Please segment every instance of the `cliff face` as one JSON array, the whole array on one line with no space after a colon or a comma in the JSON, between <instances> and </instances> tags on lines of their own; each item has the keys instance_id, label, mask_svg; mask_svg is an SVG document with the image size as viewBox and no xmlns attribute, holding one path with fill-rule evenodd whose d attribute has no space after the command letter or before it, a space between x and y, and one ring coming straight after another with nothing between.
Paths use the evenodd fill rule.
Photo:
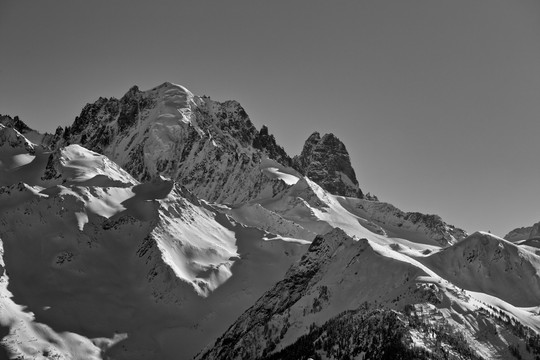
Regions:
<instances>
[{"instance_id":1,"label":"cliff face","mask_svg":"<svg viewBox=\"0 0 540 360\"><path fill-rule=\"evenodd\" d=\"M302 151L300 155L294 158L294 162L296 169L309 178L331 193L337 195L362 198L363 194L359 187L355 172L351 164L350 157L344 144L334 134L325 134L322 138L318 132L314 132L306 141Z\"/></svg>"}]
</instances>

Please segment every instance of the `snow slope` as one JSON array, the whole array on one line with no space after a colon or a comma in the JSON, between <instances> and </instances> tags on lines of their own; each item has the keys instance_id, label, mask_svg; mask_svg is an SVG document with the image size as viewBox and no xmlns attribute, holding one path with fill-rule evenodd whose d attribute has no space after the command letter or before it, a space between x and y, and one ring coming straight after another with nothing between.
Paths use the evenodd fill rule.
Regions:
<instances>
[{"instance_id":1,"label":"snow slope","mask_svg":"<svg viewBox=\"0 0 540 360\"><path fill-rule=\"evenodd\" d=\"M11 333L22 331L10 319L15 318L30 327L53 328L54 338L65 338L64 345L58 347L45 336L37 337L41 345L29 347L24 338L35 338L29 329L28 334L5 338L11 355L22 354L25 359L34 356L36 349L73 356L82 351L90 354L78 358L111 357L116 359L189 358L214 339L259 296L284 274L288 266L299 257L306 245L285 240L266 241L266 232L240 225L201 202L188 191L172 181L162 178L141 184L107 158L76 145L71 145L52 154L47 171L48 177L57 184L48 187L32 186L21 183L0 188L0 237L4 245L4 262L9 271L8 298L12 307L24 304L26 311L0 310L0 318ZM72 352L66 350L75 339L82 339ZM178 342L178 335L189 340Z\"/></svg>"},{"instance_id":2,"label":"snow slope","mask_svg":"<svg viewBox=\"0 0 540 360\"><path fill-rule=\"evenodd\" d=\"M286 236L292 235L309 240L313 239L313 234L323 234L338 226L351 236L368 237L377 243L385 245L396 244L402 246L403 250L412 249L418 252L429 251L451 244L465 237L466 233L462 230L445 223L438 216L415 213L406 213L389 204L376 201L332 195L307 177L302 177L295 184L270 198L252 201L231 211L231 215L238 220L254 226L263 226L270 231Z\"/></svg>"}]
</instances>

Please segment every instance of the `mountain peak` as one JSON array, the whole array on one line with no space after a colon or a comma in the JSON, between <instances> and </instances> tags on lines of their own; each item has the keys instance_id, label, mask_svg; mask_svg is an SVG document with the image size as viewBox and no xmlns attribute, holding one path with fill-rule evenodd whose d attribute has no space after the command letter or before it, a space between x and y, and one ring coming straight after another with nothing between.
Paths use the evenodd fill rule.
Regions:
<instances>
[{"instance_id":1,"label":"mountain peak","mask_svg":"<svg viewBox=\"0 0 540 360\"><path fill-rule=\"evenodd\" d=\"M333 194L338 195L352 197L363 197L362 191L360 190L354 169L352 167L349 154L345 146L341 140L331 133L326 134L321 137L318 132L313 132L306 141L300 156L295 157L294 161L296 169L320 185L326 190Z\"/></svg>"},{"instance_id":2,"label":"mountain peak","mask_svg":"<svg viewBox=\"0 0 540 360\"><path fill-rule=\"evenodd\" d=\"M266 129L257 130L240 104L235 101L218 102L206 97L196 96L183 86L168 81L151 89L142 91L134 85L121 99L100 99L94 103L86 105L71 127L58 136L55 148L75 143L110 157L138 180L146 181L161 175L178 181L197 196L206 200L230 203L237 203L263 196L273 196L287 185L279 180L268 178L259 168L263 152L270 158L289 166L293 162Z\"/></svg>"},{"instance_id":3,"label":"mountain peak","mask_svg":"<svg viewBox=\"0 0 540 360\"><path fill-rule=\"evenodd\" d=\"M326 135L325 133L321 139L321 142L330 146L335 146L339 147L344 146L343 142L338 138L332 133L327 133Z\"/></svg>"},{"instance_id":4,"label":"mountain peak","mask_svg":"<svg viewBox=\"0 0 540 360\"><path fill-rule=\"evenodd\" d=\"M167 81L149 90L143 92L147 94L156 94L160 97L169 94L173 94L185 96L187 98L191 99L195 96L189 89L182 85L174 83Z\"/></svg>"},{"instance_id":5,"label":"mountain peak","mask_svg":"<svg viewBox=\"0 0 540 360\"><path fill-rule=\"evenodd\" d=\"M310 135L306 141L306 143L310 143L317 142L319 141L321 137L319 132L315 131Z\"/></svg>"},{"instance_id":6,"label":"mountain peak","mask_svg":"<svg viewBox=\"0 0 540 360\"><path fill-rule=\"evenodd\" d=\"M139 87L137 85L133 85L128 91L126 94L132 93L136 93L140 92Z\"/></svg>"}]
</instances>

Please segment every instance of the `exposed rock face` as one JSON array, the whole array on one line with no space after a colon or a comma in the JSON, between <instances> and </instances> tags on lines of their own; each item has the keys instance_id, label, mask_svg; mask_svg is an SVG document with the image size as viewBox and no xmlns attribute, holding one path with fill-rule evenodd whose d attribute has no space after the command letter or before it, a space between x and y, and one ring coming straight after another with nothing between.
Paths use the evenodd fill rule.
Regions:
<instances>
[{"instance_id":1,"label":"exposed rock face","mask_svg":"<svg viewBox=\"0 0 540 360\"><path fill-rule=\"evenodd\" d=\"M318 132L314 132L306 141L300 156L294 157L294 162L296 169L331 193L344 196L362 198L363 194L359 187L354 170L351 165L350 158L345 146L334 134L325 134L322 138Z\"/></svg>"},{"instance_id":2,"label":"exposed rock face","mask_svg":"<svg viewBox=\"0 0 540 360\"><path fill-rule=\"evenodd\" d=\"M265 151L271 159L275 159L281 164L289 167L293 165L293 161L292 160L282 147L277 144L275 139L273 135L269 133L267 126L263 125L260 130L256 135L253 141L253 147L262 151Z\"/></svg>"}]
</instances>

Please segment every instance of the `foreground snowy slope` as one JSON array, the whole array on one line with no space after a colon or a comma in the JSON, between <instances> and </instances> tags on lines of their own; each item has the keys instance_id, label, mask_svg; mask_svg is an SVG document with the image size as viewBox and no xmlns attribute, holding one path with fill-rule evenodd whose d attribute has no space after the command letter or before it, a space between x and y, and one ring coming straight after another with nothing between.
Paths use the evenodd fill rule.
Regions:
<instances>
[{"instance_id":1,"label":"foreground snowy slope","mask_svg":"<svg viewBox=\"0 0 540 360\"><path fill-rule=\"evenodd\" d=\"M101 349L94 346L83 348L97 354L129 359L162 358L189 358L218 335L238 315L279 278L304 249L302 243L279 240L264 241L265 232L236 224L202 203L186 190L171 181L160 179L141 184L107 158L76 145L72 145L52 153L43 177L45 182L58 184L45 187L17 184L0 189L0 212L1 238L4 244L4 261L9 273L9 289L13 294L14 304L23 304L33 313L37 321L62 332L67 331L92 340L84 340L89 344L100 342ZM64 352L45 338L36 335L35 343L28 344L14 334L13 317L30 324L31 314L21 311L13 315L0 311L7 320L2 323L12 334L3 339L6 346L14 337L17 341L9 346L11 353L29 356L37 352L58 353ZM175 336L187 339L179 343Z\"/></svg>"}]
</instances>

